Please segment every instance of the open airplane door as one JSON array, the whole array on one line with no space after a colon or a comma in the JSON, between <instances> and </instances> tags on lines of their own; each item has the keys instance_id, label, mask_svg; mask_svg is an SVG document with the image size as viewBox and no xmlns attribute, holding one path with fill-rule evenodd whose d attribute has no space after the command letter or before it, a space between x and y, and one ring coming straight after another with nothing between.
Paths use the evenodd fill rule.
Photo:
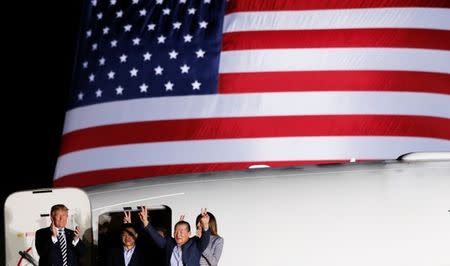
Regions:
<instances>
[{"instance_id":1,"label":"open airplane door","mask_svg":"<svg viewBox=\"0 0 450 266\"><path fill-rule=\"evenodd\" d=\"M41 228L50 226L51 221L50 216L50 210L53 205L58 204L64 204L69 210L68 222L66 228L73 229L78 225L81 230L81 238L88 248L88 251L82 259L84 265L92 265L92 234L91 209L89 199L85 192L79 189L73 188L59 188L57 189L46 189L17 192L10 195L5 202L4 211L5 245L6 251L5 253L7 266L15 266L38 265L39 257L35 247L35 231Z\"/></svg>"}]
</instances>

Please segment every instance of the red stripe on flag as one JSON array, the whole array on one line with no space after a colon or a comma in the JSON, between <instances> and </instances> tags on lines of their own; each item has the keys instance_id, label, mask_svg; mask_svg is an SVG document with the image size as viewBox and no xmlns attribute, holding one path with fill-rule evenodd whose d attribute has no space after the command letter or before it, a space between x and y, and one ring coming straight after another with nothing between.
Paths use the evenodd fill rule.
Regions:
<instances>
[{"instance_id":1,"label":"red stripe on flag","mask_svg":"<svg viewBox=\"0 0 450 266\"><path fill-rule=\"evenodd\" d=\"M222 51L238 50L261 49L298 48L326 48L357 47L381 47L404 48L412 48L435 49L450 50L450 31L442 30L418 29L334 29L330 30L290 30L268 31L256 31L232 32L223 34Z\"/></svg>"},{"instance_id":2,"label":"red stripe on flag","mask_svg":"<svg viewBox=\"0 0 450 266\"><path fill-rule=\"evenodd\" d=\"M450 119L433 117L415 116L371 115L335 115L317 116L296 116L262 117L225 118L205 119L194 119L144 122L102 126L75 131L64 135L61 154L98 147L138 143L170 141L216 139L249 138L311 136L400 136L425 137L443 139L450 139Z\"/></svg>"},{"instance_id":3,"label":"red stripe on flag","mask_svg":"<svg viewBox=\"0 0 450 266\"><path fill-rule=\"evenodd\" d=\"M229 1L227 8L227 13L257 11L283 11L296 10L343 9L368 8L383 8L406 7L427 7L446 8L450 7L450 1L446 0L368 0L339 0L317 1L280 0L248 1Z\"/></svg>"},{"instance_id":4,"label":"red stripe on flag","mask_svg":"<svg viewBox=\"0 0 450 266\"><path fill-rule=\"evenodd\" d=\"M264 92L295 91L399 91L450 94L450 75L441 73L414 72L406 71L298 71L300 72L268 72L246 73L219 74L219 89L220 93L241 93Z\"/></svg>"},{"instance_id":5,"label":"red stripe on flag","mask_svg":"<svg viewBox=\"0 0 450 266\"><path fill-rule=\"evenodd\" d=\"M79 173L64 176L54 181L54 186L57 187L71 186L82 187L104 183L108 183L121 181L139 178L171 175L177 174L194 173L214 171L233 170L239 170L246 169L252 165L259 165L264 164L272 167L283 166L294 166L318 164L340 163L349 161L348 159L346 160L338 160L294 161L282 161L248 162L218 163L195 164L177 165L149 166L141 167L123 168L109 169ZM366 160L357 160L360 161L368 161Z\"/></svg>"}]
</instances>

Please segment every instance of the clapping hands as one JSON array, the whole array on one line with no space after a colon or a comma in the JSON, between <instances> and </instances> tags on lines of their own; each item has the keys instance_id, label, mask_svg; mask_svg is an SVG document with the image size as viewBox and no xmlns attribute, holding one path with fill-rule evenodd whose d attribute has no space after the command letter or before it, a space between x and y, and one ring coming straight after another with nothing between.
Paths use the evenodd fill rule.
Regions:
<instances>
[{"instance_id":1,"label":"clapping hands","mask_svg":"<svg viewBox=\"0 0 450 266\"><path fill-rule=\"evenodd\" d=\"M79 226L75 226L74 235L74 240L76 240L80 238L80 228Z\"/></svg>"},{"instance_id":2,"label":"clapping hands","mask_svg":"<svg viewBox=\"0 0 450 266\"><path fill-rule=\"evenodd\" d=\"M58 230L56 226L54 224L52 220L50 227L50 228L52 232L52 236L57 237L58 235Z\"/></svg>"}]
</instances>

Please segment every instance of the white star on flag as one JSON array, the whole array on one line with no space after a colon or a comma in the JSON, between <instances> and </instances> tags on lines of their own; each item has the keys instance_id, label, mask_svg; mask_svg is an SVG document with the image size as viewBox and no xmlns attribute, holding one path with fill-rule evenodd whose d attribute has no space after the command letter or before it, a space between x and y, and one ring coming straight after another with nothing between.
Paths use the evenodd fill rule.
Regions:
<instances>
[{"instance_id":1,"label":"white star on flag","mask_svg":"<svg viewBox=\"0 0 450 266\"><path fill-rule=\"evenodd\" d=\"M130 72L130 76L132 77L136 77L138 72L139 71L135 68L132 69L128 72Z\"/></svg>"},{"instance_id":2,"label":"white star on flag","mask_svg":"<svg viewBox=\"0 0 450 266\"><path fill-rule=\"evenodd\" d=\"M180 67L181 71L181 73L188 73L190 68L188 65L184 64L184 65Z\"/></svg>"},{"instance_id":3,"label":"white star on flag","mask_svg":"<svg viewBox=\"0 0 450 266\"><path fill-rule=\"evenodd\" d=\"M199 83L196 79L194 83L191 83L193 90L200 90L201 83Z\"/></svg>"},{"instance_id":4,"label":"white star on flag","mask_svg":"<svg viewBox=\"0 0 450 266\"><path fill-rule=\"evenodd\" d=\"M195 52L197 56L197 58L203 58L205 54L205 53L206 52L201 49L200 49Z\"/></svg>"},{"instance_id":5,"label":"white star on flag","mask_svg":"<svg viewBox=\"0 0 450 266\"><path fill-rule=\"evenodd\" d=\"M108 74L108 79L114 79L115 75L115 72L113 71L112 71L108 72L107 76Z\"/></svg>"},{"instance_id":6,"label":"white star on flag","mask_svg":"<svg viewBox=\"0 0 450 266\"><path fill-rule=\"evenodd\" d=\"M144 55L143 53L144 61L150 61L152 55L148 52L147 51Z\"/></svg>"},{"instance_id":7,"label":"white star on flag","mask_svg":"<svg viewBox=\"0 0 450 266\"><path fill-rule=\"evenodd\" d=\"M127 55L123 54L118 58L120 58L120 62L123 63L127 61Z\"/></svg>"},{"instance_id":8,"label":"white star on flag","mask_svg":"<svg viewBox=\"0 0 450 266\"><path fill-rule=\"evenodd\" d=\"M139 39L141 38L135 38L132 40L134 46L135 45L139 45L141 40Z\"/></svg>"},{"instance_id":9,"label":"white star on flag","mask_svg":"<svg viewBox=\"0 0 450 266\"><path fill-rule=\"evenodd\" d=\"M183 23L178 22L174 22L176 23L173 23L173 28L176 29L180 29L180 28L182 24Z\"/></svg>"},{"instance_id":10,"label":"white star on flag","mask_svg":"<svg viewBox=\"0 0 450 266\"><path fill-rule=\"evenodd\" d=\"M162 75L164 69L160 66L158 65L155 69L154 67L155 75Z\"/></svg>"},{"instance_id":11,"label":"white star on flag","mask_svg":"<svg viewBox=\"0 0 450 266\"><path fill-rule=\"evenodd\" d=\"M176 59L178 55L178 53L174 50L172 50L169 54L169 58L172 59Z\"/></svg>"},{"instance_id":12,"label":"white star on flag","mask_svg":"<svg viewBox=\"0 0 450 266\"><path fill-rule=\"evenodd\" d=\"M164 43L166 39L166 37L162 35L161 36L157 38L159 44L160 43Z\"/></svg>"},{"instance_id":13,"label":"white star on flag","mask_svg":"<svg viewBox=\"0 0 450 266\"><path fill-rule=\"evenodd\" d=\"M201 28L202 28L206 29L208 24L206 21L203 21L199 22L200 29Z\"/></svg>"},{"instance_id":14,"label":"white star on flag","mask_svg":"<svg viewBox=\"0 0 450 266\"><path fill-rule=\"evenodd\" d=\"M124 26L124 31L126 32L130 32L132 27L132 25L128 24Z\"/></svg>"},{"instance_id":15,"label":"white star on flag","mask_svg":"<svg viewBox=\"0 0 450 266\"><path fill-rule=\"evenodd\" d=\"M173 89L174 84L169 81L165 84L165 87L166 91L172 91Z\"/></svg>"},{"instance_id":16,"label":"white star on flag","mask_svg":"<svg viewBox=\"0 0 450 266\"><path fill-rule=\"evenodd\" d=\"M139 86L140 90L140 92L147 92L148 86L148 85L144 83Z\"/></svg>"},{"instance_id":17,"label":"white star on flag","mask_svg":"<svg viewBox=\"0 0 450 266\"><path fill-rule=\"evenodd\" d=\"M123 93L124 88L120 86L119 86L114 90L116 90L116 94L118 95L122 95Z\"/></svg>"},{"instance_id":18,"label":"white star on flag","mask_svg":"<svg viewBox=\"0 0 450 266\"><path fill-rule=\"evenodd\" d=\"M194 36L192 36L188 34L183 37L184 39L185 44L187 42L191 42L193 37Z\"/></svg>"},{"instance_id":19,"label":"white star on flag","mask_svg":"<svg viewBox=\"0 0 450 266\"><path fill-rule=\"evenodd\" d=\"M191 8L189 9L188 10L188 14L192 15L196 13L196 9L195 8Z\"/></svg>"}]
</instances>

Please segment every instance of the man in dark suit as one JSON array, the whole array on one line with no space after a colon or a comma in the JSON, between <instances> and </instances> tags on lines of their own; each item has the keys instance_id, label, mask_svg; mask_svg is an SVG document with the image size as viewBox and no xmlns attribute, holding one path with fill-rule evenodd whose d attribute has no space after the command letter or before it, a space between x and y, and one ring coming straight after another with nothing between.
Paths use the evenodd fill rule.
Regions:
<instances>
[{"instance_id":1,"label":"man in dark suit","mask_svg":"<svg viewBox=\"0 0 450 266\"><path fill-rule=\"evenodd\" d=\"M77 226L74 231L66 228L68 217L68 208L62 204L53 205L50 212L51 218L51 223L50 227L42 228L36 231L35 240L35 245L40 258L39 261L39 266L77 266L79 258L85 253L86 248L80 238L80 228Z\"/></svg>"},{"instance_id":2,"label":"man in dark suit","mask_svg":"<svg viewBox=\"0 0 450 266\"><path fill-rule=\"evenodd\" d=\"M174 237L167 236L163 238L149 222L147 209L144 207L140 211L139 216L144 226L144 230L148 233L159 248L165 248L166 252L166 265L175 266L199 266L200 259L201 255L208 245L210 239L209 218L205 208L201 212L202 216L200 221L203 231L203 232L200 238L196 236L190 238L190 224L184 221L180 221L175 224Z\"/></svg>"},{"instance_id":3,"label":"man in dark suit","mask_svg":"<svg viewBox=\"0 0 450 266\"><path fill-rule=\"evenodd\" d=\"M106 266L142 266L149 265L145 261L143 251L136 244L136 240L138 235L134 226L130 223L125 223L122 227L121 234L122 246L117 248L111 248L108 253L107 262Z\"/></svg>"}]
</instances>

